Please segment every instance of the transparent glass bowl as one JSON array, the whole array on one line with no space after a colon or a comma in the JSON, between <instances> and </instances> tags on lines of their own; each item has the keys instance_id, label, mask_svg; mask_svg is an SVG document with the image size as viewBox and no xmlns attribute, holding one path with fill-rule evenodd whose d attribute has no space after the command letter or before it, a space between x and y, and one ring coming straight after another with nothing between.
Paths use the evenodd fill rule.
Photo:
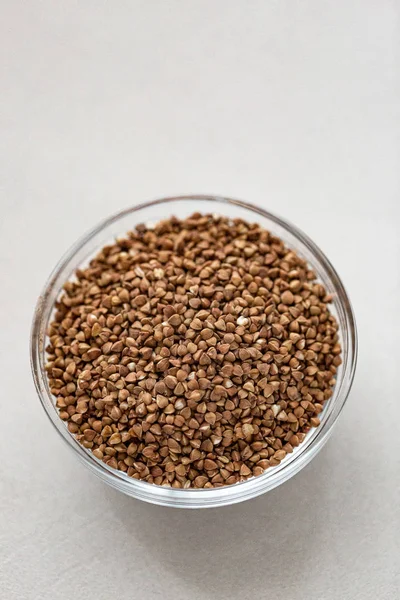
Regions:
<instances>
[{"instance_id":1,"label":"transparent glass bowl","mask_svg":"<svg viewBox=\"0 0 400 600\"><path fill-rule=\"evenodd\" d=\"M115 214L98 225L76 243L71 248L56 266L38 300L34 316L31 335L31 366L36 389L43 407L56 430L81 461L102 480L122 492L145 501L161 505L184 508L198 508L224 506L253 498L276 487L300 471L320 450L326 442L343 408L351 387L356 365L357 345L356 325L351 305L340 278L328 260L317 246L302 232L286 221L256 206L240 201L221 197L205 196L186 196L161 199L138 205ZM267 469L264 474L233 485L212 489L177 489L159 486L130 478L124 472L112 469L79 444L59 416L49 389L45 368L46 360L47 328L53 312L55 302L61 291L63 284L103 246L126 233L140 223L154 222L172 216L185 217L196 211L204 213L215 213L233 218L239 217L251 222L258 222L261 226L282 238L287 245L308 261L327 290L333 296L332 311L339 321L343 363L338 371L336 384L333 395L327 402L321 416L321 426L310 431L303 443L284 459L280 465Z\"/></svg>"}]
</instances>

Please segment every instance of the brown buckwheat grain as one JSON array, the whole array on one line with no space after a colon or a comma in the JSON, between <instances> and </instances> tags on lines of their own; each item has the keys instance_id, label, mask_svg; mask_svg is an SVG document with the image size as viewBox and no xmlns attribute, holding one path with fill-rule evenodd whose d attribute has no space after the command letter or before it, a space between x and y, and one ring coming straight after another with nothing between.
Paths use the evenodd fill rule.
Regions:
<instances>
[{"instance_id":1,"label":"brown buckwheat grain","mask_svg":"<svg viewBox=\"0 0 400 600\"><path fill-rule=\"evenodd\" d=\"M49 328L47 374L61 419L67 422L69 431L100 460L134 478L177 488L208 488L231 484L260 474L281 461L303 441L308 430L319 425L319 414L332 394L336 370L341 361L337 322L327 308L331 299L303 259L258 224L197 213L184 220L173 218L159 223L151 230L140 224L124 238L102 249L86 268L76 272L76 280L67 282L56 306L55 317Z\"/></svg>"}]
</instances>

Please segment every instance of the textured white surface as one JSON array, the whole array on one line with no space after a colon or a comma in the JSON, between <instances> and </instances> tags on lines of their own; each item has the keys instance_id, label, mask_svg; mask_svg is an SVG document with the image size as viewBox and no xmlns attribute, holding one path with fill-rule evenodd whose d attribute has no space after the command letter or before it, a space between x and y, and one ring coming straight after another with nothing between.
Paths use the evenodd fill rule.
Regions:
<instances>
[{"instance_id":1,"label":"textured white surface","mask_svg":"<svg viewBox=\"0 0 400 600\"><path fill-rule=\"evenodd\" d=\"M107 1L87 0L26 2L1 0L1 104L0 339L1 405L0 466L0 597L9 600L207 599L394 600L399 597L400 414L398 389L400 225L399 4L394 0L295 0ZM359 367L349 401L330 443L302 473L279 489L242 505L209 511L183 512L154 507L126 498L97 481L69 453L48 423L33 389L28 362L28 336L34 302L51 268L70 244L97 221L124 206L158 196L193 192L211 192L234 196L258 203L297 223L322 247L342 276L354 303L360 334Z\"/></svg>"}]
</instances>

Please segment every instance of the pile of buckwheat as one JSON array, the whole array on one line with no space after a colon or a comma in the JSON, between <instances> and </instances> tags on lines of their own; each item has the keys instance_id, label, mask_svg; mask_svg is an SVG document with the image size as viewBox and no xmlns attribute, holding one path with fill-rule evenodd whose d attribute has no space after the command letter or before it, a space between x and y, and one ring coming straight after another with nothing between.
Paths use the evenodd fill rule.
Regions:
<instances>
[{"instance_id":1,"label":"pile of buckwheat","mask_svg":"<svg viewBox=\"0 0 400 600\"><path fill-rule=\"evenodd\" d=\"M258 225L235 219L195 213L184 221L173 217L150 228L140 225L125 238L103 248L85 269L76 271L76 279L66 283L49 330L47 374L59 413L79 442L99 459L134 478L174 488L209 488L235 483L260 474L279 463L303 441L307 432L320 424L318 416L332 393L336 371L341 361L337 322L328 309L331 299L303 259Z\"/></svg>"}]
</instances>

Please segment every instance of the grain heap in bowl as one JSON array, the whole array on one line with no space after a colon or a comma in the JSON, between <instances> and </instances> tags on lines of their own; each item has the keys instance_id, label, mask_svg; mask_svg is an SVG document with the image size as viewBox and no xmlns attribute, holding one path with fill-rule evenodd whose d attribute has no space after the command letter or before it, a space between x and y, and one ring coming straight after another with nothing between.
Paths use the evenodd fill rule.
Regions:
<instances>
[{"instance_id":1,"label":"grain heap in bowl","mask_svg":"<svg viewBox=\"0 0 400 600\"><path fill-rule=\"evenodd\" d=\"M328 309L331 299L306 262L270 232L243 220L196 213L183 220L173 217L152 227L143 225L104 248L64 286L48 331L49 338L47 371L49 383L60 417L80 443L108 466L126 472L128 476L154 484L179 488L207 488L233 484L257 475L278 464L302 442L309 431L320 424L319 415L332 394L336 371L341 361L337 321Z\"/></svg>"}]
</instances>

